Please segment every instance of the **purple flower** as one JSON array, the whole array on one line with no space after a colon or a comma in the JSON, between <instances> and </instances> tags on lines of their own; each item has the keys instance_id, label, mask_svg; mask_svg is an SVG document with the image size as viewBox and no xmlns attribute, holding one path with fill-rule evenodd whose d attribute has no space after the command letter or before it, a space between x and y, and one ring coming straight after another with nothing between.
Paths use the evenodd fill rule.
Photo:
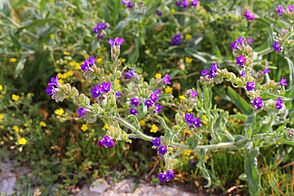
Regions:
<instances>
[{"instance_id":1,"label":"purple flower","mask_svg":"<svg viewBox=\"0 0 294 196\"><path fill-rule=\"evenodd\" d=\"M292 14L294 11L294 5L288 5L287 8L288 13Z\"/></svg>"},{"instance_id":2,"label":"purple flower","mask_svg":"<svg viewBox=\"0 0 294 196\"><path fill-rule=\"evenodd\" d=\"M91 90L92 97L95 98L99 97L101 93L100 86L97 84L95 84L93 88Z\"/></svg>"},{"instance_id":3,"label":"purple flower","mask_svg":"<svg viewBox=\"0 0 294 196\"><path fill-rule=\"evenodd\" d=\"M137 110L134 108L130 108L129 112L130 112L131 115L137 115L138 114L138 110Z\"/></svg>"},{"instance_id":4,"label":"purple flower","mask_svg":"<svg viewBox=\"0 0 294 196\"><path fill-rule=\"evenodd\" d=\"M124 42L124 38L121 38L117 37L113 40L111 40L111 39L107 41L111 46L114 46L119 45L119 46L123 44Z\"/></svg>"},{"instance_id":5,"label":"purple flower","mask_svg":"<svg viewBox=\"0 0 294 196\"><path fill-rule=\"evenodd\" d=\"M216 76L217 68L218 64L217 63L213 63L212 65L211 63L209 74L209 78L212 78Z\"/></svg>"},{"instance_id":6,"label":"purple flower","mask_svg":"<svg viewBox=\"0 0 294 196\"><path fill-rule=\"evenodd\" d=\"M166 175L164 173L160 173L158 176L159 181L162 183L162 182L166 182Z\"/></svg>"},{"instance_id":7,"label":"purple flower","mask_svg":"<svg viewBox=\"0 0 294 196\"><path fill-rule=\"evenodd\" d=\"M255 107L255 108L259 109L263 108L263 102L261 98L262 97L258 97L254 98L253 104Z\"/></svg>"},{"instance_id":8,"label":"purple flower","mask_svg":"<svg viewBox=\"0 0 294 196\"><path fill-rule=\"evenodd\" d=\"M266 68L265 67L263 73L266 74L266 73L270 73L270 70Z\"/></svg>"},{"instance_id":9,"label":"purple flower","mask_svg":"<svg viewBox=\"0 0 294 196\"><path fill-rule=\"evenodd\" d=\"M162 94L161 93L161 90L159 89L157 89L154 93L158 95Z\"/></svg>"},{"instance_id":10,"label":"purple flower","mask_svg":"<svg viewBox=\"0 0 294 196\"><path fill-rule=\"evenodd\" d=\"M157 146L156 147L160 146L161 142L160 138L156 137L152 140L152 142L153 146Z\"/></svg>"},{"instance_id":11,"label":"purple flower","mask_svg":"<svg viewBox=\"0 0 294 196\"><path fill-rule=\"evenodd\" d=\"M239 46L239 44L238 40L234 40L230 45L230 49L232 50L236 49L237 50Z\"/></svg>"},{"instance_id":12,"label":"purple flower","mask_svg":"<svg viewBox=\"0 0 294 196\"><path fill-rule=\"evenodd\" d=\"M247 21L253 21L255 19L255 15L249 10L245 10L244 15Z\"/></svg>"},{"instance_id":13,"label":"purple flower","mask_svg":"<svg viewBox=\"0 0 294 196\"><path fill-rule=\"evenodd\" d=\"M288 80L282 77L281 82L280 80L280 85L283 86L288 86L287 81Z\"/></svg>"},{"instance_id":14,"label":"purple flower","mask_svg":"<svg viewBox=\"0 0 294 196\"><path fill-rule=\"evenodd\" d=\"M164 155L167 151L167 147L164 145L163 145L158 148L158 152L162 155Z\"/></svg>"},{"instance_id":15,"label":"purple flower","mask_svg":"<svg viewBox=\"0 0 294 196\"><path fill-rule=\"evenodd\" d=\"M90 67L89 63L86 61L84 61L80 66L81 70L84 71L90 71L91 70Z\"/></svg>"},{"instance_id":16,"label":"purple flower","mask_svg":"<svg viewBox=\"0 0 294 196\"><path fill-rule=\"evenodd\" d=\"M135 74L134 68L132 68L132 69L125 72L125 76L127 79L131 79Z\"/></svg>"},{"instance_id":17,"label":"purple flower","mask_svg":"<svg viewBox=\"0 0 294 196\"><path fill-rule=\"evenodd\" d=\"M102 23L98 22L96 25L95 27L94 25L93 32L95 33L99 33L103 30L104 30L108 27L106 23Z\"/></svg>"},{"instance_id":18,"label":"purple flower","mask_svg":"<svg viewBox=\"0 0 294 196\"><path fill-rule=\"evenodd\" d=\"M96 61L96 60L97 59L92 56L90 56L88 60L85 60L89 63L87 64L94 65Z\"/></svg>"},{"instance_id":19,"label":"purple flower","mask_svg":"<svg viewBox=\"0 0 294 196\"><path fill-rule=\"evenodd\" d=\"M162 16L162 11L161 10L157 10L156 12L157 16Z\"/></svg>"},{"instance_id":20,"label":"purple flower","mask_svg":"<svg viewBox=\"0 0 294 196\"><path fill-rule=\"evenodd\" d=\"M241 70L240 77L246 77L246 71L244 69L242 72Z\"/></svg>"},{"instance_id":21,"label":"purple flower","mask_svg":"<svg viewBox=\"0 0 294 196\"><path fill-rule=\"evenodd\" d=\"M272 44L272 48L273 48L275 52L281 52L281 47L278 41L276 41Z\"/></svg>"},{"instance_id":22,"label":"purple flower","mask_svg":"<svg viewBox=\"0 0 294 196\"><path fill-rule=\"evenodd\" d=\"M52 85L48 85L47 89L46 87L46 94L47 92L48 96L52 96L56 91L57 93L57 88L56 88L53 86Z\"/></svg>"},{"instance_id":23,"label":"purple flower","mask_svg":"<svg viewBox=\"0 0 294 196\"><path fill-rule=\"evenodd\" d=\"M138 98L134 97L135 98L131 98L131 103L130 101L131 105L132 105L136 107L140 104L140 100Z\"/></svg>"},{"instance_id":24,"label":"purple flower","mask_svg":"<svg viewBox=\"0 0 294 196\"><path fill-rule=\"evenodd\" d=\"M50 86L56 86L56 88L59 84L58 79L58 75L55 76L57 77L52 77L50 78L50 82L47 84Z\"/></svg>"},{"instance_id":25,"label":"purple flower","mask_svg":"<svg viewBox=\"0 0 294 196\"><path fill-rule=\"evenodd\" d=\"M158 100L158 96L157 93L152 93L150 96L150 100L154 103Z\"/></svg>"},{"instance_id":26,"label":"purple flower","mask_svg":"<svg viewBox=\"0 0 294 196\"><path fill-rule=\"evenodd\" d=\"M201 71L201 75L203 76L207 76L209 74L209 70L205 69Z\"/></svg>"},{"instance_id":27,"label":"purple flower","mask_svg":"<svg viewBox=\"0 0 294 196\"><path fill-rule=\"evenodd\" d=\"M253 41L253 39L249 37L247 40L248 44L251 44Z\"/></svg>"},{"instance_id":28,"label":"purple flower","mask_svg":"<svg viewBox=\"0 0 294 196\"><path fill-rule=\"evenodd\" d=\"M100 92L107 93L110 91L111 86L111 82L102 82L100 89L102 91Z\"/></svg>"},{"instance_id":29,"label":"purple flower","mask_svg":"<svg viewBox=\"0 0 294 196\"><path fill-rule=\"evenodd\" d=\"M86 108L80 107L77 111L78 117L80 118L84 116L88 111L88 109Z\"/></svg>"},{"instance_id":30,"label":"purple flower","mask_svg":"<svg viewBox=\"0 0 294 196\"><path fill-rule=\"evenodd\" d=\"M160 113L162 108L164 107L159 104L156 104L154 108L154 112L159 113Z\"/></svg>"},{"instance_id":31,"label":"purple flower","mask_svg":"<svg viewBox=\"0 0 294 196\"><path fill-rule=\"evenodd\" d=\"M278 5L277 9L277 13L278 15L282 15L284 12L284 7L282 5Z\"/></svg>"},{"instance_id":32,"label":"purple flower","mask_svg":"<svg viewBox=\"0 0 294 196\"><path fill-rule=\"evenodd\" d=\"M153 102L150 100L146 100L144 103L145 107L146 105L148 109L149 108L153 105Z\"/></svg>"},{"instance_id":33,"label":"purple flower","mask_svg":"<svg viewBox=\"0 0 294 196\"><path fill-rule=\"evenodd\" d=\"M247 81L246 86L247 91L250 91L254 90L255 86L255 83L253 82L248 82Z\"/></svg>"},{"instance_id":34,"label":"purple flower","mask_svg":"<svg viewBox=\"0 0 294 196\"><path fill-rule=\"evenodd\" d=\"M134 6L132 1L129 1L127 5L128 8L130 9L134 8L132 7Z\"/></svg>"},{"instance_id":35,"label":"purple flower","mask_svg":"<svg viewBox=\"0 0 294 196\"><path fill-rule=\"evenodd\" d=\"M188 0L182 0L180 1L176 1L176 3L175 3L177 7L187 8L189 5L189 4Z\"/></svg>"},{"instance_id":36,"label":"purple flower","mask_svg":"<svg viewBox=\"0 0 294 196\"><path fill-rule=\"evenodd\" d=\"M115 94L115 95L117 98L121 98L122 95L120 91L117 91Z\"/></svg>"},{"instance_id":37,"label":"purple flower","mask_svg":"<svg viewBox=\"0 0 294 196\"><path fill-rule=\"evenodd\" d=\"M246 58L242 55L238 56L236 58L236 64L241 65L239 66L243 67L245 62L246 62Z\"/></svg>"},{"instance_id":38,"label":"purple flower","mask_svg":"<svg viewBox=\"0 0 294 196\"><path fill-rule=\"evenodd\" d=\"M167 74L166 74L163 79L164 84L166 85L171 84L170 80L170 76Z\"/></svg>"},{"instance_id":39,"label":"purple flower","mask_svg":"<svg viewBox=\"0 0 294 196\"><path fill-rule=\"evenodd\" d=\"M114 142L112 138L109 136L105 135L102 140L99 140L98 142L98 146L100 147L104 146L106 148L110 148L114 146Z\"/></svg>"},{"instance_id":40,"label":"purple flower","mask_svg":"<svg viewBox=\"0 0 294 196\"><path fill-rule=\"evenodd\" d=\"M243 45L245 44L245 38L244 38L241 36L240 36L237 41L238 41L238 44Z\"/></svg>"},{"instance_id":41,"label":"purple flower","mask_svg":"<svg viewBox=\"0 0 294 196\"><path fill-rule=\"evenodd\" d=\"M172 38L170 44L174 46L179 45L182 43L182 35L183 34L179 33L177 34L173 37Z\"/></svg>"},{"instance_id":42,"label":"purple flower","mask_svg":"<svg viewBox=\"0 0 294 196\"><path fill-rule=\"evenodd\" d=\"M173 170L167 170L166 173L166 177L167 181L169 181L173 179L174 178L174 174Z\"/></svg>"},{"instance_id":43,"label":"purple flower","mask_svg":"<svg viewBox=\"0 0 294 196\"><path fill-rule=\"evenodd\" d=\"M200 127L202 123L200 119L200 117L199 119L198 117L194 119L194 126L198 128Z\"/></svg>"},{"instance_id":44,"label":"purple flower","mask_svg":"<svg viewBox=\"0 0 294 196\"><path fill-rule=\"evenodd\" d=\"M276 107L279 111L283 106L282 103L283 105L283 100L279 97L280 98L277 98L276 103Z\"/></svg>"},{"instance_id":45,"label":"purple flower","mask_svg":"<svg viewBox=\"0 0 294 196\"><path fill-rule=\"evenodd\" d=\"M199 2L197 1L199 0L192 0L191 3L192 8L193 7L197 7Z\"/></svg>"},{"instance_id":46,"label":"purple flower","mask_svg":"<svg viewBox=\"0 0 294 196\"><path fill-rule=\"evenodd\" d=\"M198 96L198 92L192 89L191 92L191 96L194 98Z\"/></svg>"},{"instance_id":47,"label":"purple flower","mask_svg":"<svg viewBox=\"0 0 294 196\"><path fill-rule=\"evenodd\" d=\"M194 118L194 114L187 113L186 115L185 113L185 120L188 125L192 125L194 123L195 119Z\"/></svg>"}]
</instances>

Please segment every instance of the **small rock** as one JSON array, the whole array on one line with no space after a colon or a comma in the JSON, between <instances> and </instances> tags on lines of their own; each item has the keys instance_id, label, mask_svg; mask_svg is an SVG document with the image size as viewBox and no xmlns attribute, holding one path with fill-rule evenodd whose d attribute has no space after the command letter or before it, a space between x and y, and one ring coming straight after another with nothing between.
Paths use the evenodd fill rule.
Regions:
<instances>
[{"instance_id":1,"label":"small rock","mask_svg":"<svg viewBox=\"0 0 294 196\"><path fill-rule=\"evenodd\" d=\"M16 179L15 174L14 174L10 172L3 172L1 173L0 174L0 195L4 194L5 195L10 195L14 194L14 190L16 185Z\"/></svg>"},{"instance_id":2,"label":"small rock","mask_svg":"<svg viewBox=\"0 0 294 196\"><path fill-rule=\"evenodd\" d=\"M92 183L90 187L90 191L98 193L101 193L105 191L109 186L107 182L103 179L98 179Z\"/></svg>"}]
</instances>

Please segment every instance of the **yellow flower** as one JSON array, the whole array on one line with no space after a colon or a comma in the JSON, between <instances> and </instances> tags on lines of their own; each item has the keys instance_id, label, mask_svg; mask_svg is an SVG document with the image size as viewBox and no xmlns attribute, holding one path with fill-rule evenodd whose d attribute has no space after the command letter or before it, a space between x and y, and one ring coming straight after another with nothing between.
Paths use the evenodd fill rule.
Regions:
<instances>
[{"instance_id":1,"label":"yellow flower","mask_svg":"<svg viewBox=\"0 0 294 196\"><path fill-rule=\"evenodd\" d=\"M88 125L87 124L83 124L81 127L82 132L83 131L87 131L88 129Z\"/></svg>"},{"instance_id":2,"label":"yellow flower","mask_svg":"<svg viewBox=\"0 0 294 196\"><path fill-rule=\"evenodd\" d=\"M191 132L187 129L186 129L183 131L184 135L188 135L187 136L191 135Z\"/></svg>"},{"instance_id":3,"label":"yellow flower","mask_svg":"<svg viewBox=\"0 0 294 196\"><path fill-rule=\"evenodd\" d=\"M194 109L191 108L187 109L187 112L192 112L193 110Z\"/></svg>"},{"instance_id":4,"label":"yellow flower","mask_svg":"<svg viewBox=\"0 0 294 196\"><path fill-rule=\"evenodd\" d=\"M68 56L70 55L70 53L66 51L63 51L63 55Z\"/></svg>"},{"instance_id":5,"label":"yellow flower","mask_svg":"<svg viewBox=\"0 0 294 196\"><path fill-rule=\"evenodd\" d=\"M18 126L15 125L11 128L17 133L19 133L19 129L20 130Z\"/></svg>"},{"instance_id":6,"label":"yellow flower","mask_svg":"<svg viewBox=\"0 0 294 196\"><path fill-rule=\"evenodd\" d=\"M170 94L168 93L172 93L173 89L172 87L168 86L165 88L165 93Z\"/></svg>"},{"instance_id":7,"label":"yellow flower","mask_svg":"<svg viewBox=\"0 0 294 196\"><path fill-rule=\"evenodd\" d=\"M13 94L12 95L11 99L14 101L18 101L20 98L20 96Z\"/></svg>"},{"instance_id":8,"label":"yellow flower","mask_svg":"<svg viewBox=\"0 0 294 196\"><path fill-rule=\"evenodd\" d=\"M140 120L140 126L143 127L146 125L145 121L144 120Z\"/></svg>"},{"instance_id":9,"label":"yellow flower","mask_svg":"<svg viewBox=\"0 0 294 196\"><path fill-rule=\"evenodd\" d=\"M64 81L61 79L60 79L57 81L61 84L64 84Z\"/></svg>"},{"instance_id":10,"label":"yellow flower","mask_svg":"<svg viewBox=\"0 0 294 196\"><path fill-rule=\"evenodd\" d=\"M190 156L192 152L192 150L184 150L183 153L184 156Z\"/></svg>"},{"instance_id":11,"label":"yellow flower","mask_svg":"<svg viewBox=\"0 0 294 196\"><path fill-rule=\"evenodd\" d=\"M4 114L0 114L0 121L2 121L4 117Z\"/></svg>"},{"instance_id":12,"label":"yellow flower","mask_svg":"<svg viewBox=\"0 0 294 196\"><path fill-rule=\"evenodd\" d=\"M107 123L103 125L105 126L101 129L105 130L108 130L109 129L109 125Z\"/></svg>"},{"instance_id":13,"label":"yellow flower","mask_svg":"<svg viewBox=\"0 0 294 196\"><path fill-rule=\"evenodd\" d=\"M179 100L183 100L187 98L183 95L182 95L178 97L181 99Z\"/></svg>"},{"instance_id":14,"label":"yellow flower","mask_svg":"<svg viewBox=\"0 0 294 196\"><path fill-rule=\"evenodd\" d=\"M39 126L42 127L46 127L46 123L44 121L40 121Z\"/></svg>"},{"instance_id":15,"label":"yellow flower","mask_svg":"<svg viewBox=\"0 0 294 196\"><path fill-rule=\"evenodd\" d=\"M124 63L126 62L126 59L125 58L121 58L121 62Z\"/></svg>"},{"instance_id":16,"label":"yellow flower","mask_svg":"<svg viewBox=\"0 0 294 196\"><path fill-rule=\"evenodd\" d=\"M56 108L55 113L56 115L61 116L64 114L64 110L61 108L57 109Z\"/></svg>"},{"instance_id":17,"label":"yellow flower","mask_svg":"<svg viewBox=\"0 0 294 196\"><path fill-rule=\"evenodd\" d=\"M186 41L187 40L193 39L192 38L191 34L186 34L185 37Z\"/></svg>"},{"instance_id":18,"label":"yellow flower","mask_svg":"<svg viewBox=\"0 0 294 196\"><path fill-rule=\"evenodd\" d=\"M53 39L55 38L55 35L54 34L50 34L50 38Z\"/></svg>"},{"instance_id":19,"label":"yellow flower","mask_svg":"<svg viewBox=\"0 0 294 196\"><path fill-rule=\"evenodd\" d=\"M174 14L175 13L175 9L171 9L171 14Z\"/></svg>"},{"instance_id":20,"label":"yellow flower","mask_svg":"<svg viewBox=\"0 0 294 196\"><path fill-rule=\"evenodd\" d=\"M0 91L4 90L3 89L3 85L0 85Z\"/></svg>"},{"instance_id":21,"label":"yellow flower","mask_svg":"<svg viewBox=\"0 0 294 196\"><path fill-rule=\"evenodd\" d=\"M162 74L160 73L156 73L155 76L156 79L160 79L162 76Z\"/></svg>"},{"instance_id":22,"label":"yellow flower","mask_svg":"<svg viewBox=\"0 0 294 196\"><path fill-rule=\"evenodd\" d=\"M14 63L18 60L15 58L10 58L9 61L10 63Z\"/></svg>"},{"instance_id":23,"label":"yellow flower","mask_svg":"<svg viewBox=\"0 0 294 196\"><path fill-rule=\"evenodd\" d=\"M151 126L150 132L152 133L156 133L157 132L159 128L154 124Z\"/></svg>"},{"instance_id":24,"label":"yellow flower","mask_svg":"<svg viewBox=\"0 0 294 196\"><path fill-rule=\"evenodd\" d=\"M103 58L99 57L99 59L98 57L96 61L99 65L100 64L103 62Z\"/></svg>"},{"instance_id":25,"label":"yellow flower","mask_svg":"<svg viewBox=\"0 0 294 196\"><path fill-rule=\"evenodd\" d=\"M24 138L19 138L17 142L18 145L25 145L27 142L28 141Z\"/></svg>"},{"instance_id":26,"label":"yellow flower","mask_svg":"<svg viewBox=\"0 0 294 196\"><path fill-rule=\"evenodd\" d=\"M208 123L208 119L204 114L202 117L202 123L206 125Z\"/></svg>"},{"instance_id":27,"label":"yellow flower","mask_svg":"<svg viewBox=\"0 0 294 196\"><path fill-rule=\"evenodd\" d=\"M189 64L192 62L192 58L190 57L185 57L185 62Z\"/></svg>"}]
</instances>

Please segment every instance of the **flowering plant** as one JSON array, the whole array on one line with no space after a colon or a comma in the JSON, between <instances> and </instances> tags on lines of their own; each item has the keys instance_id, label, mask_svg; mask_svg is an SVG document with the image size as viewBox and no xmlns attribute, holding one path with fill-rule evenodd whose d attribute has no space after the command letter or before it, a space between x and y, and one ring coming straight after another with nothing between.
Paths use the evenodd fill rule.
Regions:
<instances>
[{"instance_id":1,"label":"flowering plant","mask_svg":"<svg viewBox=\"0 0 294 196\"><path fill-rule=\"evenodd\" d=\"M102 64L96 64L96 58L91 56L80 65L86 79L92 87L88 93L84 94L68 83L62 84L58 82L58 76L51 78L46 91L57 103L69 98L77 107L77 116L89 123L94 123L99 119L109 126L104 137L98 139L97 145L106 148L112 148L117 141L132 142L132 139L140 139L151 142L154 148L165 162L165 170L157 176L160 182L169 182L176 176L174 170L180 163L177 158L185 151L189 150L199 155L197 167L202 171L204 177L208 182L207 186L211 185L211 179L205 164L205 156L208 151L231 150L240 150L245 151L245 171L251 195L258 193L260 186L257 165L257 157L261 147L280 143L293 144L293 131L288 125L288 108L291 104L286 103L291 101L285 88L288 84L285 78L278 82L270 80L268 67L264 65L264 71L258 74L255 69L254 61L259 61L260 57L242 36L231 44L231 48L236 59L236 68L240 70L240 77L233 72L222 68L216 63L211 64L210 69L201 71L202 75L196 84L195 88L187 90L181 97L179 101L170 94L164 92L164 88L168 88L172 79L167 73L163 78L150 79L149 84L133 67L124 66L119 58L120 52L120 46L124 43L124 39L118 37L113 40L108 40L111 50L111 62L106 62ZM251 103L251 105L231 87L227 88L232 102L239 107L239 111L234 115L212 103L212 91L213 87L221 84L225 81L230 83L233 87L243 89ZM162 132L158 135L148 135L142 126L146 121L158 124ZM153 124L150 132L158 132L158 127ZM235 125L241 127L239 133L234 129ZM170 120L173 116L175 120Z\"/></svg>"}]
</instances>

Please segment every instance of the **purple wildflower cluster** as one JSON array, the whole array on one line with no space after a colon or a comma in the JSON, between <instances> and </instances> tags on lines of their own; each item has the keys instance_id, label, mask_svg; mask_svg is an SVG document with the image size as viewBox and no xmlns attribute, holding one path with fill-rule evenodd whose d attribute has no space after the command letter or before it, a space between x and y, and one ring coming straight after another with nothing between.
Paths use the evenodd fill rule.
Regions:
<instances>
[{"instance_id":1,"label":"purple wildflower cluster","mask_svg":"<svg viewBox=\"0 0 294 196\"><path fill-rule=\"evenodd\" d=\"M254 90L255 86L255 83L253 82L248 82L247 81L246 86L247 91L250 91Z\"/></svg>"},{"instance_id":2,"label":"purple wildflower cluster","mask_svg":"<svg viewBox=\"0 0 294 196\"><path fill-rule=\"evenodd\" d=\"M255 15L254 15L252 11L251 13L251 11L246 9L244 13L244 15L247 21L253 21L255 19Z\"/></svg>"},{"instance_id":3,"label":"purple wildflower cluster","mask_svg":"<svg viewBox=\"0 0 294 196\"><path fill-rule=\"evenodd\" d=\"M170 181L174 178L174 174L173 170L168 170L164 173L160 173L158 176L160 182L165 182Z\"/></svg>"},{"instance_id":4,"label":"purple wildflower cluster","mask_svg":"<svg viewBox=\"0 0 294 196\"><path fill-rule=\"evenodd\" d=\"M85 72L88 71L90 71L92 66L94 66L96 61L96 60L97 59L92 56L90 56L88 60L87 58L80 66L81 70Z\"/></svg>"},{"instance_id":5,"label":"purple wildflower cluster","mask_svg":"<svg viewBox=\"0 0 294 196\"><path fill-rule=\"evenodd\" d=\"M216 63L214 63L210 65L210 69L208 70L206 69L202 70L201 74L203 77L208 76L210 78L214 78L216 76L217 72L218 64Z\"/></svg>"},{"instance_id":6,"label":"purple wildflower cluster","mask_svg":"<svg viewBox=\"0 0 294 196\"><path fill-rule=\"evenodd\" d=\"M273 45L272 43L272 48L273 48L275 52L281 52L282 49L278 41L274 41Z\"/></svg>"},{"instance_id":7,"label":"purple wildflower cluster","mask_svg":"<svg viewBox=\"0 0 294 196\"><path fill-rule=\"evenodd\" d=\"M102 94L100 93L105 93L107 94L110 90L111 86L111 82L102 82L100 87L98 84L95 84L93 88L91 90L92 97L95 98L99 97Z\"/></svg>"},{"instance_id":8,"label":"purple wildflower cluster","mask_svg":"<svg viewBox=\"0 0 294 196\"><path fill-rule=\"evenodd\" d=\"M132 9L134 7L134 3L130 0L122 0L121 3L121 4L130 9Z\"/></svg>"},{"instance_id":9,"label":"purple wildflower cluster","mask_svg":"<svg viewBox=\"0 0 294 196\"><path fill-rule=\"evenodd\" d=\"M282 103L283 105L283 100L279 97L280 98L277 98L276 103L276 107L279 111L283 106Z\"/></svg>"},{"instance_id":10,"label":"purple wildflower cluster","mask_svg":"<svg viewBox=\"0 0 294 196\"><path fill-rule=\"evenodd\" d=\"M111 40L111 39L107 41L110 45L116 47L114 46L119 46L123 44L124 42L124 38L121 38L117 37L113 40Z\"/></svg>"},{"instance_id":11,"label":"purple wildflower cluster","mask_svg":"<svg viewBox=\"0 0 294 196\"><path fill-rule=\"evenodd\" d=\"M82 118L88 111L88 109L86 108L80 107L79 109L78 107L77 113L79 118Z\"/></svg>"},{"instance_id":12,"label":"purple wildflower cluster","mask_svg":"<svg viewBox=\"0 0 294 196\"><path fill-rule=\"evenodd\" d=\"M58 88L57 88L59 84L58 79L58 75L55 76L57 77L52 77L50 78L50 82L48 83L48 87L46 89L46 93L49 95L47 96L52 96L56 91L57 93Z\"/></svg>"},{"instance_id":13,"label":"purple wildflower cluster","mask_svg":"<svg viewBox=\"0 0 294 196\"><path fill-rule=\"evenodd\" d=\"M240 65L242 68L243 68L246 61L246 58L242 55L240 55L236 57L236 64Z\"/></svg>"},{"instance_id":14,"label":"purple wildflower cluster","mask_svg":"<svg viewBox=\"0 0 294 196\"><path fill-rule=\"evenodd\" d=\"M133 67L132 69L126 70L123 75L126 79L130 79L134 77L136 74L135 70L134 69Z\"/></svg>"},{"instance_id":15,"label":"purple wildflower cluster","mask_svg":"<svg viewBox=\"0 0 294 196\"><path fill-rule=\"evenodd\" d=\"M138 98L134 97L132 98L131 99L130 104L133 106L138 107L140 103L140 100ZM136 115L138 114L138 110L134 108L130 108L129 112L131 113L129 114Z\"/></svg>"},{"instance_id":16,"label":"purple wildflower cluster","mask_svg":"<svg viewBox=\"0 0 294 196\"><path fill-rule=\"evenodd\" d=\"M288 5L287 7L287 11L289 14L293 14L294 12L294 5Z\"/></svg>"},{"instance_id":17,"label":"purple wildflower cluster","mask_svg":"<svg viewBox=\"0 0 294 196\"><path fill-rule=\"evenodd\" d=\"M233 41L230 45L231 50L241 50L243 46L244 47L245 45L245 37L244 39L241 35L238 39ZM247 42L249 43L249 42L251 43L252 42L252 38L248 38Z\"/></svg>"},{"instance_id":18,"label":"purple wildflower cluster","mask_svg":"<svg viewBox=\"0 0 294 196\"><path fill-rule=\"evenodd\" d=\"M98 146L101 147L110 148L114 146L114 142L112 138L109 136L105 135L102 140L99 140L98 142Z\"/></svg>"},{"instance_id":19,"label":"purple wildflower cluster","mask_svg":"<svg viewBox=\"0 0 294 196\"><path fill-rule=\"evenodd\" d=\"M285 12L285 10L283 6L282 5L278 5L277 10L276 11L278 15L283 15ZM286 9L286 13L291 14L293 14L294 12L294 5L288 5Z\"/></svg>"},{"instance_id":20,"label":"purple wildflower cluster","mask_svg":"<svg viewBox=\"0 0 294 196\"><path fill-rule=\"evenodd\" d=\"M97 26L94 26L93 31L96 35L97 33L97 38L99 39L103 39L105 34L104 31L105 30L107 29L108 25L105 23L99 22L95 25Z\"/></svg>"},{"instance_id":21,"label":"purple wildflower cluster","mask_svg":"<svg viewBox=\"0 0 294 196\"><path fill-rule=\"evenodd\" d=\"M170 42L170 45L174 46L181 45L182 41L182 35L183 34L179 33L174 36L172 38Z\"/></svg>"},{"instance_id":22,"label":"purple wildflower cluster","mask_svg":"<svg viewBox=\"0 0 294 196\"><path fill-rule=\"evenodd\" d=\"M154 103L155 105L154 108L154 112L156 113L160 113L162 108L164 107L157 103L156 105L155 103L158 101L158 95L162 93L160 91L159 89L154 92L150 94L149 99L148 99L144 101L144 105L147 106L148 109L153 106Z\"/></svg>"},{"instance_id":23,"label":"purple wildflower cluster","mask_svg":"<svg viewBox=\"0 0 294 196\"><path fill-rule=\"evenodd\" d=\"M175 5L178 7L185 8L189 7L189 5L192 7L197 7L199 5L199 1L197 0L191 0L190 4L189 1L190 0L179 0L181 1L176 1Z\"/></svg>"},{"instance_id":24,"label":"purple wildflower cluster","mask_svg":"<svg viewBox=\"0 0 294 196\"><path fill-rule=\"evenodd\" d=\"M159 152L161 155L165 155L165 154L167 151L167 146L163 145L161 145L161 140L159 139L161 138L155 137L152 141L153 146L157 147L158 154Z\"/></svg>"},{"instance_id":25,"label":"purple wildflower cluster","mask_svg":"<svg viewBox=\"0 0 294 196\"><path fill-rule=\"evenodd\" d=\"M188 125L188 126L195 127L199 128L200 127L202 123L200 119L201 118L196 117L195 119L194 114L190 113L186 113L188 114L185 114L185 120Z\"/></svg>"},{"instance_id":26,"label":"purple wildflower cluster","mask_svg":"<svg viewBox=\"0 0 294 196\"><path fill-rule=\"evenodd\" d=\"M254 97L253 104L255 107L255 108L260 109L264 108L263 107L263 102L261 97L256 97L255 99Z\"/></svg>"}]
</instances>

